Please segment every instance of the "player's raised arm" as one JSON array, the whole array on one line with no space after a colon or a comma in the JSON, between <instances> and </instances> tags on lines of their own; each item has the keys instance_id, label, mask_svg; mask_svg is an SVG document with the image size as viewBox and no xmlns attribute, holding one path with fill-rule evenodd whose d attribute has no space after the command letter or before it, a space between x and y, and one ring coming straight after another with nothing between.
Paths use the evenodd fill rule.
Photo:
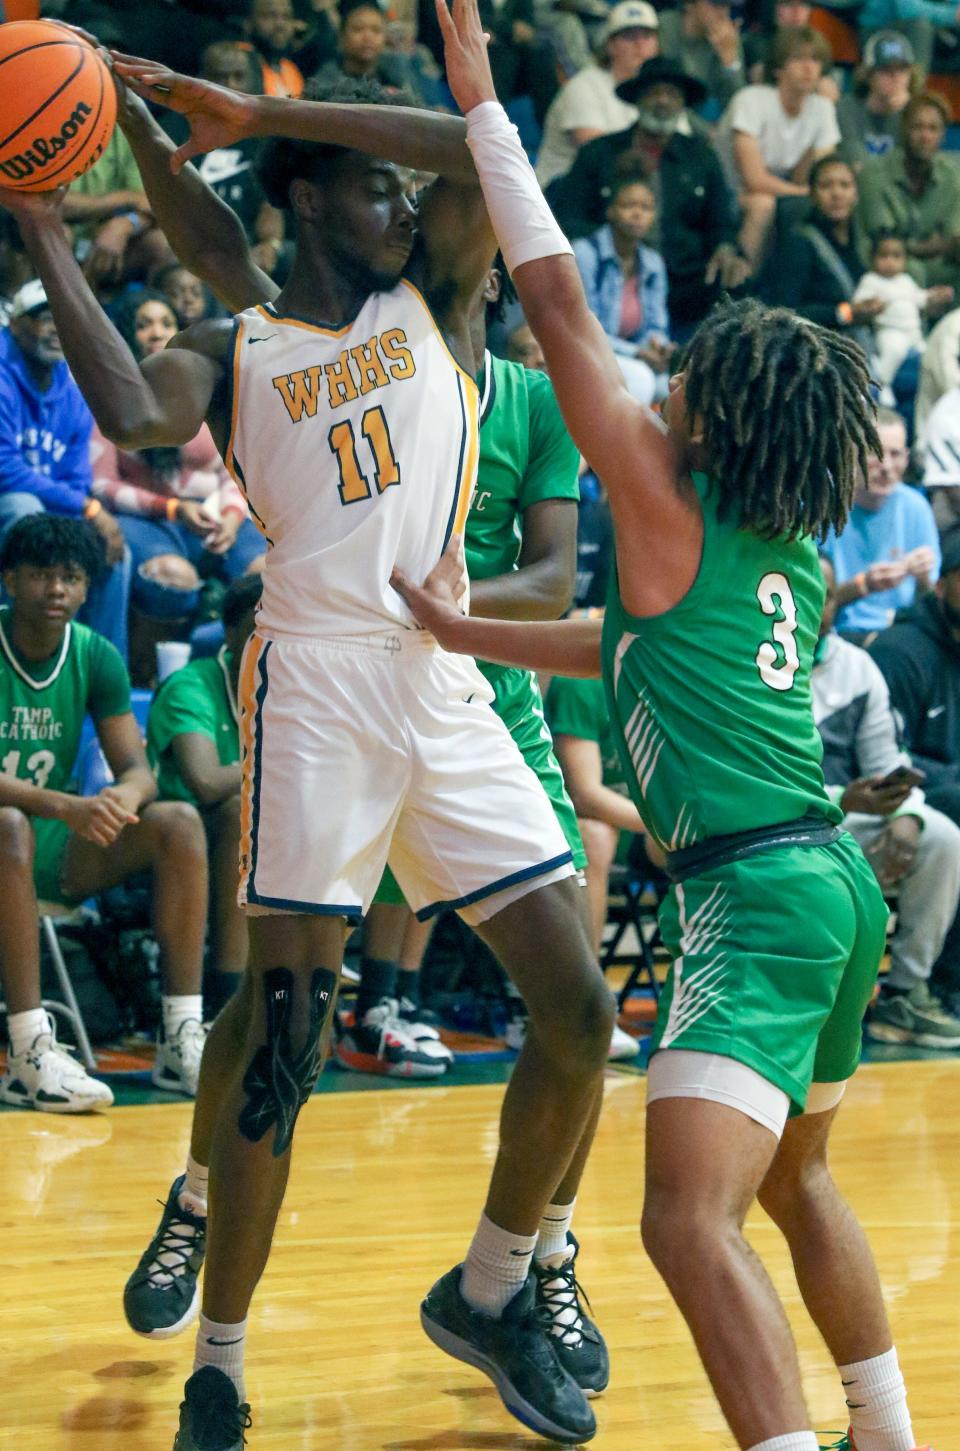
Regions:
<instances>
[{"instance_id":1,"label":"player's raised arm","mask_svg":"<svg viewBox=\"0 0 960 1451\"><path fill-rule=\"evenodd\" d=\"M414 170L433 171L451 180L476 184L476 173L466 142L466 125L460 118L412 107L385 107L349 103L300 101L242 94L206 81L183 76L153 62L113 53L115 70L142 98L165 105L185 116L191 127L190 139L173 153L175 168L183 165L190 157L252 137L280 136L292 139L340 146L380 157Z\"/></svg>"},{"instance_id":2,"label":"player's raised arm","mask_svg":"<svg viewBox=\"0 0 960 1451\"><path fill-rule=\"evenodd\" d=\"M149 358L142 369L99 305L73 255L59 213L62 193L25 193L0 189L0 203L16 216L26 246L43 283L65 355L74 376L103 434L119 446L134 449L157 445L179 445L189 442L200 429L224 371L221 363L188 343Z\"/></svg>"},{"instance_id":3,"label":"player's raised arm","mask_svg":"<svg viewBox=\"0 0 960 1451\"><path fill-rule=\"evenodd\" d=\"M213 191L192 165L184 165L176 174L170 165L177 148L150 113L144 102L118 79L118 123L130 145L154 216L180 262L208 285L220 302L232 313L273 299L279 291L277 284L255 264L247 237L236 213Z\"/></svg>"},{"instance_id":4,"label":"player's raised arm","mask_svg":"<svg viewBox=\"0 0 960 1451\"><path fill-rule=\"evenodd\" d=\"M443 34L448 82L467 120L467 137L495 231L529 323L542 346L568 431L606 484L616 511L618 492L641 490L663 508L680 507L675 484L677 465L672 444L652 416L631 399L600 325L589 311L570 246L552 216L516 134L496 99L476 0L454 0L451 12L444 0L437 0L437 14Z\"/></svg>"}]
</instances>

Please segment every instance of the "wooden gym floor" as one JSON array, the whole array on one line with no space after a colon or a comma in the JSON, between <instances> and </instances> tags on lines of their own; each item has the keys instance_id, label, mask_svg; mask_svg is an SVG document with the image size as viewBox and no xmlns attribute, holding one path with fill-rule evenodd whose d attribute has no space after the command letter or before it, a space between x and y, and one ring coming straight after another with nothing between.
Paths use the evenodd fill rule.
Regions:
<instances>
[{"instance_id":1,"label":"wooden gym floor","mask_svg":"<svg viewBox=\"0 0 960 1451\"><path fill-rule=\"evenodd\" d=\"M276 1246L252 1313L248 1387L255 1414L250 1451L533 1451L544 1444L508 1418L485 1378L443 1357L421 1334L417 1302L434 1278L462 1256L477 1216L494 1151L501 1085L319 1094L300 1120L293 1172ZM121 1312L121 1288L154 1227L171 1178L181 1169L188 1138L189 1104L157 1104L75 1119L20 1112L1 1114L3 1312L0 1321L0 1446L15 1451L170 1451L193 1332L173 1342L144 1342L128 1332ZM910 1392L916 1436L941 1451L960 1447L956 1360L960 1326L960 1059L867 1064L851 1087L835 1133L834 1166L876 1249ZM638 1244L645 1086L637 1072L610 1071L599 1137L581 1194L575 1227L584 1247L579 1268L613 1354L612 1388L597 1402L597 1451L723 1451L731 1446L683 1325ZM782 1241L758 1211L749 1230L786 1301L799 1343L814 1426L824 1433L844 1430L842 1394L828 1356L802 1311Z\"/></svg>"}]
</instances>

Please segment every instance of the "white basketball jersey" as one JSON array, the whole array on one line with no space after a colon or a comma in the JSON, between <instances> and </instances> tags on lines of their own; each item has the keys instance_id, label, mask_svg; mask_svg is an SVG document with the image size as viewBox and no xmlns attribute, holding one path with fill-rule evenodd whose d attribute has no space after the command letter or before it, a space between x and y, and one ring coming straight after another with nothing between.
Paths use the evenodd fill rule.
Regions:
<instances>
[{"instance_id":1,"label":"white basketball jersey","mask_svg":"<svg viewBox=\"0 0 960 1451\"><path fill-rule=\"evenodd\" d=\"M313 637L366 634L414 626L412 615L388 582L395 564L418 583L432 570L453 532L462 532L475 481L478 449L478 403L476 383L455 363L421 294L404 280L391 291L371 293L352 322L332 329L280 315L269 303L238 314L233 347L231 426L225 462L248 499L251 513L268 541L257 630L266 635Z\"/></svg>"}]
</instances>

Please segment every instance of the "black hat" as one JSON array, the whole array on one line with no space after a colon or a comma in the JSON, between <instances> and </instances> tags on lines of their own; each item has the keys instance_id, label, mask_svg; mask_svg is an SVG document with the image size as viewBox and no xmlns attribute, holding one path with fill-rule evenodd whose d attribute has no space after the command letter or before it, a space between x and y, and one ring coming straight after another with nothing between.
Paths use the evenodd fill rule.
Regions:
<instances>
[{"instance_id":1,"label":"black hat","mask_svg":"<svg viewBox=\"0 0 960 1451\"><path fill-rule=\"evenodd\" d=\"M953 525L942 534L940 540L942 558L941 567L941 576L960 568L960 522Z\"/></svg>"},{"instance_id":2,"label":"black hat","mask_svg":"<svg viewBox=\"0 0 960 1451\"><path fill-rule=\"evenodd\" d=\"M658 55L647 60L635 76L625 81L616 88L616 95L623 101L633 104L654 85L660 83L672 84L682 91L687 106L696 106L706 99L708 92L703 83L686 71L680 62Z\"/></svg>"}]
</instances>

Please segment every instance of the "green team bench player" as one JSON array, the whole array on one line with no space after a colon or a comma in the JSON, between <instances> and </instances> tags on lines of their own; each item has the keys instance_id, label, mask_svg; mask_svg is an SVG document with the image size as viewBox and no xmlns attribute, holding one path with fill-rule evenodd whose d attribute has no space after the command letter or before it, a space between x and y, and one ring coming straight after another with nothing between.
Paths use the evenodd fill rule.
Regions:
<instances>
[{"instance_id":1,"label":"green team bench player","mask_svg":"<svg viewBox=\"0 0 960 1451\"><path fill-rule=\"evenodd\" d=\"M152 871L153 919L161 956L163 1022L152 1079L158 1086L190 1095L195 1093L203 1044L200 984L206 913L206 851L200 819L189 805L155 804L156 786L130 705L129 678L118 652L101 636L74 620L104 563L103 543L88 523L40 513L18 522L6 536L0 557L4 588L13 603L0 610L0 869L5 887L0 897L0 978L8 1014L9 1056L0 1091L3 1102L49 1112L70 1113L108 1106L114 1101L108 1085L90 1076L56 1039L53 1024L40 1002L38 900L70 905L143 871ZM91 717L114 780L93 797L77 796L72 781L85 714Z\"/></svg>"},{"instance_id":2,"label":"green team bench player","mask_svg":"<svg viewBox=\"0 0 960 1451\"><path fill-rule=\"evenodd\" d=\"M216 656L191 661L166 679L151 704L147 730L148 757L157 777L161 801L187 801L199 810L207 839L210 875L210 970L204 982L205 1021L211 1021L240 984L247 961L248 941L246 919L237 902L237 862L239 857L241 768L237 690L243 648L252 630L263 583L258 574L242 576L228 587L223 602L224 643Z\"/></svg>"}]
</instances>

